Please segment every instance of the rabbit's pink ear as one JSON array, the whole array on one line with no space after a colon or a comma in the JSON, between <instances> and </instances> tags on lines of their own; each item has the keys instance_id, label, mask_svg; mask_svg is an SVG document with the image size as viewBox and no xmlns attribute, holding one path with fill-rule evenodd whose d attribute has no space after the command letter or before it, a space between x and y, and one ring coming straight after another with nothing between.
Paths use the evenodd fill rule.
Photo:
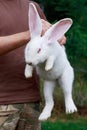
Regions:
<instances>
[{"instance_id":1,"label":"rabbit's pink ear","mask_svg":"<svg viewBox=\"0 0 87 130\"><path fill-rule=\"evenodd\" d=\"M71 26L72 24L72 19L68 18L64 19L63 19L56 23L49 29L48 30L45 34L46 38L49 38L47 39L51 42L61 39L59 38L63 38L62 37L68 30Z\"/></svg>"},{"instance_id":2,"label":"rabbit's pink ear","mask_svg":"<svg viewBox=\"0 0 87 130\"><path fill-rule=\"evenodd\" d=\"M29 17L29 29L31 38L35 37L39 35L40 37L42 30L42 25L40 17L34 4L32 3L30 3L29 6L29 15L28 13Z\"/></svg>"}]
</instances>

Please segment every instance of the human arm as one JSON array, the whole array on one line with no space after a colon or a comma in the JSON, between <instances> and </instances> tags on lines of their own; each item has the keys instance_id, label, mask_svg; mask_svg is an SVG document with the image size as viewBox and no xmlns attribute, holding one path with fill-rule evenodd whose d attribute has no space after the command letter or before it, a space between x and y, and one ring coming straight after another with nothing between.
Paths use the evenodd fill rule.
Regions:
<instances>
[{"instance_id":1,"label":"human arm","mask_svg":"<svg viewBox=\"0 0 87 130\"><path fill-rule=\"evenodd\" d=\"M27 44L30 39L30 36L29 31L24 31L26 32L22 32L14 34L7 36L0 36L0 56L9 52L24 45ZM48 28L47 24L45 21L43 27L43 32L47 30Z\"/></svg>"},{"instance_id":2,"label":"human arm","mask_svg":"<svg viewBox=\"0 0 87 130\"><path fill-rule=\"evenodd\" d=\"M10 24L12 24L11 28L10 25L9 28L11 29L6 28L8 27L8 26L4 26L4 24L0 25L1 29L3 29L1 30L0 31L1 31L0 34L1 35L0 38L0 55L6 54L7 53L13 50L22 46L28 42L30 40L29 31L23 32L22 32L19 31L21 30L17 30L15 31L15 28L13 27L19 26L13 23ZM36 6L38 11L41 18L46 19L45 16L37 3L34 2ZM23 26L23 29L21 29L22 31L25 30L25 26ZM27 16L22 18L26 18L25 23L27 19ZM15 34L13 33L15 32L20 32ZM11 33L9 34L11 34L13 35L9 35L8 36L9 32ZM26 24L26 26L28 30L28 26ZM3 30L4 34L3 32L3 34L1 33L2 31ZM22 26L18 27L20 28L22 28ZM24 23L20 24L22 23L19 24L21 25ZM5 32L6 30L8 33ZM12 31L10 32L10 30ZM2 18L3 20L3 17ZM4 36L5 35L7 36Z\"/></svg>"},{"instance_id":3,"label":"human arm","mask_svg":"<svg viewBox=\"0 0 87 130\"><path fill-rule=\"evenodd\" d=\"M11 51L22 46L28 42L30 38L29 33L29 31L24 31L26 32L23 32L11 35L7 36L1 36L0 39L0 55L2 55Z\"/></svg>"},{"instance_id":4,"label":"human arm","mask_svg":"<svg viewBox=\"0 0 87 130\"><path fill-rule=\"evenodd\" d=\"M24 31L26 32L22 32L15 34L14 34L7 36L0 36L0 55L6 54L7 53L11 51L24 45L27 44L30 39L30 36L29 31ZM47 30L48 28L47 24L48 23L44 22L43 29L42 28L43 32Z\"/></svg>"}]
</instances>

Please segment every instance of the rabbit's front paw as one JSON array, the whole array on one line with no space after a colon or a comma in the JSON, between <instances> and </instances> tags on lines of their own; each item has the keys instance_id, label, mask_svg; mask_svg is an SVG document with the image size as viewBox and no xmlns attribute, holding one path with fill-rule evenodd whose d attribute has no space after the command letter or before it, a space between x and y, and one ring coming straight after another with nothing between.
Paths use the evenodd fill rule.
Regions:
<instances>
[{"instance_id":1,"label":"rabbit's front paw","mask_svg":"<svg viewBox=\"0 0 87 130\"><path fill-rule=\"evenodd\" d=\"M26 78L28 78L32 77L33 69L33 67L27 64L25 68L25 73L24 73Z\"/></svg>"},{"instance_id":2,"label":"rabbit's front paw","mask_svg":"<svg viewBox=\"0 0 87 130\"><path fill-rule=\"evenodd\" d=\"M25 77L28 78L32 77L32 72L26 71L25 69Z\"/></svg>"},{"instance_id":3,"label":"rabbit's front paw","mask_svg":"<svg viewBox=\"0 0 87 130\"><path fill-rule=\"evenodd\" d=\"M52 66L50 64L49 66L45 66L45 70L48 71L52 69Z\"/></svg>"},{"instance_id":4,"label":"rabbit's front paw","mask_svg":"<svg viewBox=\"0 0 87 130\"><path fill-rule=\"evenodd\" d=\"M46 72L47 71L51 70L54 64L55 58L54 56L50 56L47 60L45 68Z\"/></svg>"}]
</instances>

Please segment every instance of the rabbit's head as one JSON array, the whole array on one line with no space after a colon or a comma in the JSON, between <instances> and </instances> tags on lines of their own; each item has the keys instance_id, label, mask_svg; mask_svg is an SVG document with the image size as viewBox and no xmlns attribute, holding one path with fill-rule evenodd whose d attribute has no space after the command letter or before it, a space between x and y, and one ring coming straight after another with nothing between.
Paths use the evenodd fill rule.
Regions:
<instances>
[{"instance_id":1,"label":"rabbit's head","mask_svg":"<svg viewBox=\"0 0 87 130\"><path fill-rule=\"evenodd\" d=\"M72 24L72 20L69 18L63 19L59 21L53 25L47 30L43 36L41 36L42 30L42 23L40 17L34 4L30 3L29 6L29 24L30 38L31 38L29 42L26 46L25 51L25 59L26 63L32 65L36 65L43 62L47 60L52 53L54 53L53 51L54 45L58 39L62 38L62 37L68 30ZM58 43L57 46L60 46Z\"/></svg>"}]
</instances>

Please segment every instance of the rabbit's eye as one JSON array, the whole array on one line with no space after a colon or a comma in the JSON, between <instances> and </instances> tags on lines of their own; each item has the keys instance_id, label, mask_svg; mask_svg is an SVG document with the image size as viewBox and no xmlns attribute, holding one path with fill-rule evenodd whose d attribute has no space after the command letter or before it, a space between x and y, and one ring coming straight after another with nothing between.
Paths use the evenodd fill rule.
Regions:
<instances>
[{"instance_id":1,"label":"rabbit's eye","mask_svg":"<svg viewBox=\"0 0 87 130\"><path fill-rule=\"evenodd\" d=\"M41 50L41 49L40 47L37 52L38 54Z\"/></svg>"}]
</instances>

